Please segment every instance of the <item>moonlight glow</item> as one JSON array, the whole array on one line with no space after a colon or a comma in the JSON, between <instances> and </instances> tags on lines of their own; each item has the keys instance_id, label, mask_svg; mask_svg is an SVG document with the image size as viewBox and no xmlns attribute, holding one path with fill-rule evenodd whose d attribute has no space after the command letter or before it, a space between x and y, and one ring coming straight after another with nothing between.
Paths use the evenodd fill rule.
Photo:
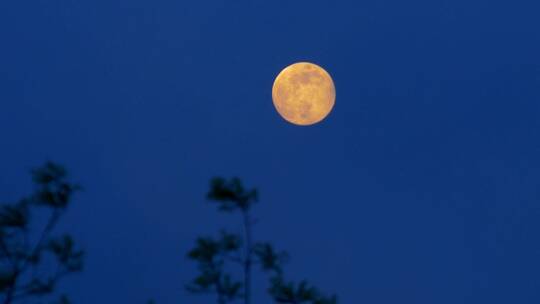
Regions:
<instances>
[{"instance_id":1,"label":"moonlight glow","mask_svg":"<svg viewBox=\"0 0 540 304\"><path fill-rule=\"evenodd\" d=\"M333 108L335 101L335 88L331 76L324 69L317 65L305 62L299 62L291 65L282 70L276 78L272 90L272 96L274 105L280 115L286 120L297 125L311 125L319 122L325 118Z\"/></svg>"}]
</instances>

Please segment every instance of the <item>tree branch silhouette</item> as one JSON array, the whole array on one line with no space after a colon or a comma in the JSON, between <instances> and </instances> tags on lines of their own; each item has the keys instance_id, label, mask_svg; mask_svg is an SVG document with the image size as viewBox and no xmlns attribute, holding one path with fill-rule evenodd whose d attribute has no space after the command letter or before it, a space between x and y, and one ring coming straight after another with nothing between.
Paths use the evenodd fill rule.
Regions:
<instances>
[{"instance_id":1,"label":"tree branch silhouette","mask_svg":"<svg viewBox=\"0 0 540 304\"><path fill-rule=\"evenodd\" d=\"M30 297L51 295L60 280L68 275L82 270L84 254L81 250L75 249L74 240L68 235L55 238L51 236L55 227L65 212L72 199L73 194L80 190L79 186L66 180L68 174L61 166L48 161L44 166L32 171L32 176L36 189L34 193L14 204L3 204L0 209L0 294L4 295L2 303L7 304ZM46 223L38 233L35 243L31 245L31 240L35 233L31 228L30 222L34 210L45 208L49 213ZM37 268L48 269L55 263L55 270L43 275L38 275ZM68 297L62 295L57 303L65 304L69 303ZM45 259L46 253L54 257L54 262Z\"/></svg>"},{"instance_id":2,"label":"tree branch silhouette","mask_svg":"<svg viewBox=\"0 0 540 304\"><path fill-rule=\"evenodd\" d=\"M259 265L262 271L269 276L269 286L267 290L272 299L278 303L286 303L299 304L303 303L322 304L337 304L337 296L325 296L316 287L309 285L305 280L299 283L287 282L284 278L283 265L288 259L288 253L276 251L270 243L264 242L254 242L252 229L254 223L251 216L251 208L258 200L258 193L256 189L246 190L238 178L228 180L221 178L214 178L210 184L210 190L207 197L210 201L217 204L218 210L227 213L240 212L243 235L227 233L224 229L217 239L210 237L198 237L194 248L188 252L188 258L196 262L199 270L199 275L186 287L188 291L195 294L202 293L212 293L217 295L217 303L222 304L242 300L244 304L251 304L253 264ZM225 266L226 262L233 262L242 267L242 278L234 280L232 274L226 271Z\"/></svg>"}]
</instances>

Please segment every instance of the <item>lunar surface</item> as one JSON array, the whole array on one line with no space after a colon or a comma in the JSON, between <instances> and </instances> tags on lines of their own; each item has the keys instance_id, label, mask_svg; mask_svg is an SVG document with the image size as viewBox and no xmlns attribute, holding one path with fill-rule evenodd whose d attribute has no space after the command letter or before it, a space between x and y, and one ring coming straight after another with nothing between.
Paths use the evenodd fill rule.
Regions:
<instances>
[{"instance_id":1,"label":"lunar surface","mask_svg":"<svg viewBox=\"0 0 540 304\"><path fill-rule=\"evenodd\" d=\"M287 121L294 124L303 126L315 124L323 120L331 111L335 103L335 89L333 81L330 75L322 68L318 65L306 62L299 62L291 65L282 70L276 78L273 85L272 92L273 104L280 115Z\"/></svg>"}]
</instances>

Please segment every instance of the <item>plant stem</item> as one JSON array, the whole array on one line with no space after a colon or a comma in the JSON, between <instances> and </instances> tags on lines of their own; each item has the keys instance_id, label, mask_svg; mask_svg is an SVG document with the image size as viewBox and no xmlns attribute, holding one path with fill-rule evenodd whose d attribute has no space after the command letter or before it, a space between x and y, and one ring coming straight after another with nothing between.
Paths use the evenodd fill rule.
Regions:
<instances>
[{"instance_id":1,"label":"plant stem","mask_svg":"<svg viewBox=\"0 0 540 304\"><path fill-rule=\"evenodd\" d=\"M16 282L16 281L18 274L14 274L13 284L9 287L6 293L3 304L9 304L12 302L15 290Z\"/></svg>"},{"instance_id":2,"label":"plant stem","mask_svg":"<svg viewBox=\"0 0 540 304\"><path fill-rule=\"evenodd\" d=\"M251 226L249 214L247 210L243 210L243 217L245 237L246 241L245 242L245 249L244 272L244 287L245 285L244 292L245 292L244 297L244 304L250 304L251 300L251 277L252 255L252 245Z\"/></svg>"}]
</instances>

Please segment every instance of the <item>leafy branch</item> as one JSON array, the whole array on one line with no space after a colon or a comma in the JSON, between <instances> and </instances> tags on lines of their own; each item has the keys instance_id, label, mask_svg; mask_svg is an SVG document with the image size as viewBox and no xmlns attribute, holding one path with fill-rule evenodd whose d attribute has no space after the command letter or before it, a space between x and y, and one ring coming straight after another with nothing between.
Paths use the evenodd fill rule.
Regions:
<instances>
[{"instance_id":1,"label":"leafy branch","mask_svg":"<svg viewBox=\"0 0 540 304\"><path fill-rule=\"evenodd\" d=\"M337 304L336 296L327 297L316 288L303 281L298 284L284 280L283 266L289 258L287 252L277 252L269 242L254 242L252 237L253 223L251 215L251 208L258 200L258 193L256 189L246 190L238 178L228 180L221 178L214 178L210 184L210 190L207 197L211 202L216 203L219 211L230 213L240 213L244 235L227 233L224 229L217 238L207 237L198 238L194 248L188 252L188 258L196 262L200 273L191 283L186 286L187 291L195 294L206 293L217 294L217 303L222 304L239 300L243 300L244 304L251 304L252 284L251 280L252 272L252 266L256 264L260 266L261 270L269 276L269 286L267 290L272 299L278 303L288 303ZM233 275L226 271L225 265L231 262L241 266L241 277L235 280Z\"/></svg>"},{"instance_id":2,"label":"leafy branch","mask_svg":"<svg viewBox=\"0 0 540 304\"><path fill-rule=\"evenodd\" d=\"M81 271L83 267L84 252L75 247L73 239L68 235L60 237L52 237L51 234L61 218L65 213L74 193L80 190L79 186L66 180L68 173L60 166L49 161L42 167L32 171L32 179L37 188L33 194L13 204L3 204L0 208L0 294L4 294L3 303L8 304L21 299L33 296L43 296L52 294L59 281L67 275ZM38 232L36 240L31 242L32 236L36 235L36 231L32 231L30 223L34 210L43 208L47 210L48 214L46 222ZM54 257L54 271L50 271L51 266L45 258L46 254ZM64 294L57 303L66 304L70 302ZM47 273L40 276L37 268L48 269Z\"/></svg>"}]
</instances>

